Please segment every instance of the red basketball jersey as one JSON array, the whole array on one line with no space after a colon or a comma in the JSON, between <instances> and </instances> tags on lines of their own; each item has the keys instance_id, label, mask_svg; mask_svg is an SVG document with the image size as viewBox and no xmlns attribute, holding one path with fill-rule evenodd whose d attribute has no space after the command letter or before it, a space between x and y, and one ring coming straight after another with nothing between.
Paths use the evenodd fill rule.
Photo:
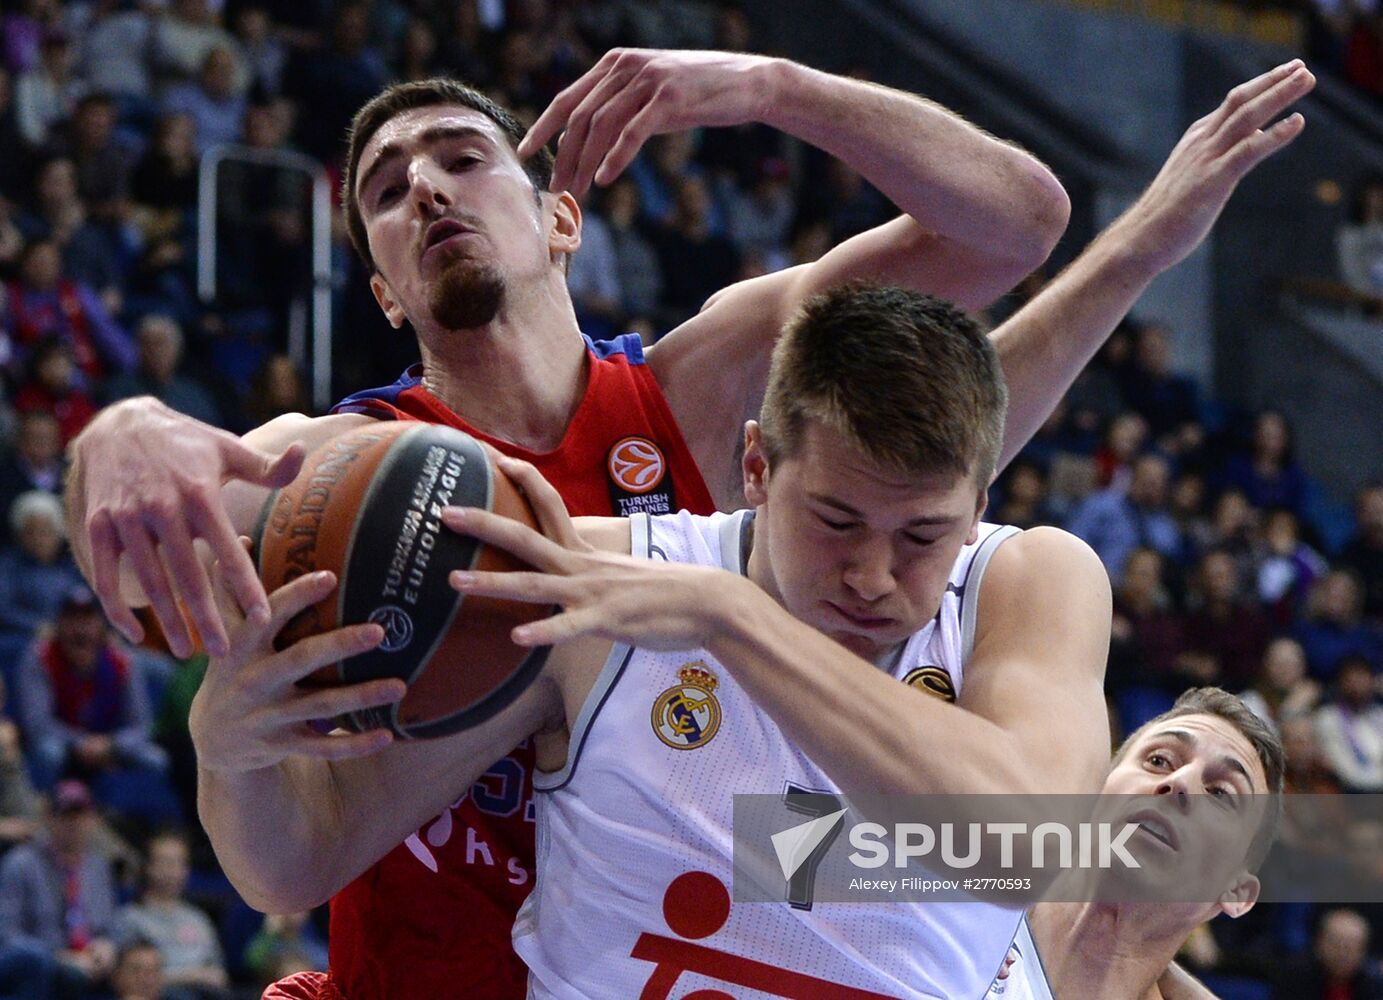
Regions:
<instances>
[{"instance_id":1,"label":"red basketball jersey","mask_svg":"<svg viewBox=\"0 0 1383 1000\"><path fill-rule=\"evenodd\" d=\"M464 996L481 1000L521 1000L526 994L527 971L510 944L514 917L534 882L533 748L526 742L489 770L451 809L418 831L339 893L331 904L330 964L332 984L349 1000L401 1000L405 998ZM532 462L561 493L572 515L622 515L674 511L713 512L714 503L644 357L638 336L628 334L612 342L590 342L588 387L559 448L540 455L498 440L469 425L421 385L421 366L413 366L392 386L356 394L337 405L334 412L359 412L385 419L421 420L460 428L507 454Z\"/></svg>"}]
</instances>

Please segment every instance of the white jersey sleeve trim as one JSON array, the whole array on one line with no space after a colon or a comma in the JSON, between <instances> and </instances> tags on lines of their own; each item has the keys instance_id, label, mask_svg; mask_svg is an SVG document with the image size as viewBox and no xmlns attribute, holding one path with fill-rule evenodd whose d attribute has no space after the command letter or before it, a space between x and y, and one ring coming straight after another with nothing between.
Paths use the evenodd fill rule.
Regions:
<instances>
[{"instance_id":1,"label":"white jersey sleeve trim","mask_svg":"<svg viewBox=\"0 0 1383 1000\"><path fill-rule=\"evenodd\" d=\"M615 644L581 707L570 734L567 759L562 769L551 772L534 771L534 790L553 791L561 788L571 780L590 726L630 659L632 648L626 645ZM640 512L628 517L631 536L631 555L635 558L645 559L659 556L652 543L652 522L648 514Z\"/></svg>"},{"instance_id":2,"label":"white jersey sleeve trim","mask_svg":"<svg viewBox=\"0 0 1383 1000\"><path fill-rule=\"evenodd\" d=\"M1011 526L1003 526L994 531L981 543L972 560L960 588L961 592L960 622L962 643L961 656L963 662L968 662L973 650L982 580L989 561L1001 543L1021 533L1021 529Z\"/></svg>"},{"instance_id":3,"label":"white jersey sleeve trim","mask_svg":"<svg viewBox=\"0 0 1383 1000\"><path fill-rule=\"evenodd\" d=\"M740 576L747 576L747 567L743 564L744 534L754 518L754 509L743 509L724 518L719 528L719 537L721 564L723 569Z\"/></svg>"}]
</instances>

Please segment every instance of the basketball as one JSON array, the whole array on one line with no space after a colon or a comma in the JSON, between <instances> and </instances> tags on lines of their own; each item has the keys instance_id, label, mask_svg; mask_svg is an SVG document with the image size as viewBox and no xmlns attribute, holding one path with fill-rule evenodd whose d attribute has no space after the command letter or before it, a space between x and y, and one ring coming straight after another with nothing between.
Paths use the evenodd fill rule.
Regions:
<instances>
[{"instance_id":1,"label":"basketball","mask_svg":"<svg viewBox=\"0 0 1383 1000\"><path fill-rule=\"evenodd\" d=\"M405 739L441 737L481 723L509 704L537 676L548 648L526 649L511 644L508 633L517 625L548 616L554 609L534 604L460 595L446 581L452 569L507 571L529 568L508 554L443 527L440 514L447 505L482 508L537 527L529 503L472 436L447 427L402 421L381 423L344 434L309 454L297 479L266 500L255 535L254 559L265 588L271 592L301 575L326 569L337 575L335 591L291 620L275 640L280 650L310 635L368 621L382 625L386 638L375 649L316 671L304 684L323 687L398 676L409 684L406 696L396 704L354 712L337 721L354 731L386 727Z\"/></svg>"}]
</instances>

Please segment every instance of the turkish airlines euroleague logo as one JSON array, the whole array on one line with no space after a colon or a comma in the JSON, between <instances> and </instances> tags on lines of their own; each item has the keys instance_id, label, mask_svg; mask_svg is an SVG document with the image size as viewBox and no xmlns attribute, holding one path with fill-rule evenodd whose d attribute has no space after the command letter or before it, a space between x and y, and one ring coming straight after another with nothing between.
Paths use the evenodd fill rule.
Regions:
<instances>
[{"instance_id":1,"label":"turkish airlines euroleague logo","mask_svg":"<svg viewBox=\"0 0 1383 1000\"><path fill-rule=\"evenodd\" d=\"M610 451L608 461L609 476L616 485L632 494L645 494L658 487L666 474L667 467L664 455L657 445L645 438L631 436L618 441Z\"/></svg>"}]
</instances>

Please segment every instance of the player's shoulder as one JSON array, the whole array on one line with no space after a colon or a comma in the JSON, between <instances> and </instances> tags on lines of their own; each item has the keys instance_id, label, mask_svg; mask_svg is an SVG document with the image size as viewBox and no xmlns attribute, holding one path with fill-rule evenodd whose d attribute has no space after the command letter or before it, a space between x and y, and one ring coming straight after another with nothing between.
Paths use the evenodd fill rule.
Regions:
<instances>
[{"instance_id":1,"label":"player's shoulder","mask_svg":"<svg viewBox=\"0 0 1383 1000\"><path fill-rule=\"evenodd\" d=\"M1039 526L1015 534L1004 541L992 555L983 583L990 607L1011 597L1028 596L1036 589L1052 598L1081 595L1083 599L1108 600L1109 581L1107 572L1091 546L1073 534L1057 527Z\"/></svg>"},{"instance_id":2,"label":"player's shoulder","mask_svg":"<svg viewBox=\"0 0 1383 1000\"><path fill-rule=\"evenodd\" d=\"M1093 549L1079 537L1063 529L1051 526L1038 526L1014 533L996 550L991 566L996 569L1008 565L1015 572L1049 571L1054 568L1068 568L1082 574L1097 571L1104 575L1103 567Z\"/></svg>"}]
</instances>

